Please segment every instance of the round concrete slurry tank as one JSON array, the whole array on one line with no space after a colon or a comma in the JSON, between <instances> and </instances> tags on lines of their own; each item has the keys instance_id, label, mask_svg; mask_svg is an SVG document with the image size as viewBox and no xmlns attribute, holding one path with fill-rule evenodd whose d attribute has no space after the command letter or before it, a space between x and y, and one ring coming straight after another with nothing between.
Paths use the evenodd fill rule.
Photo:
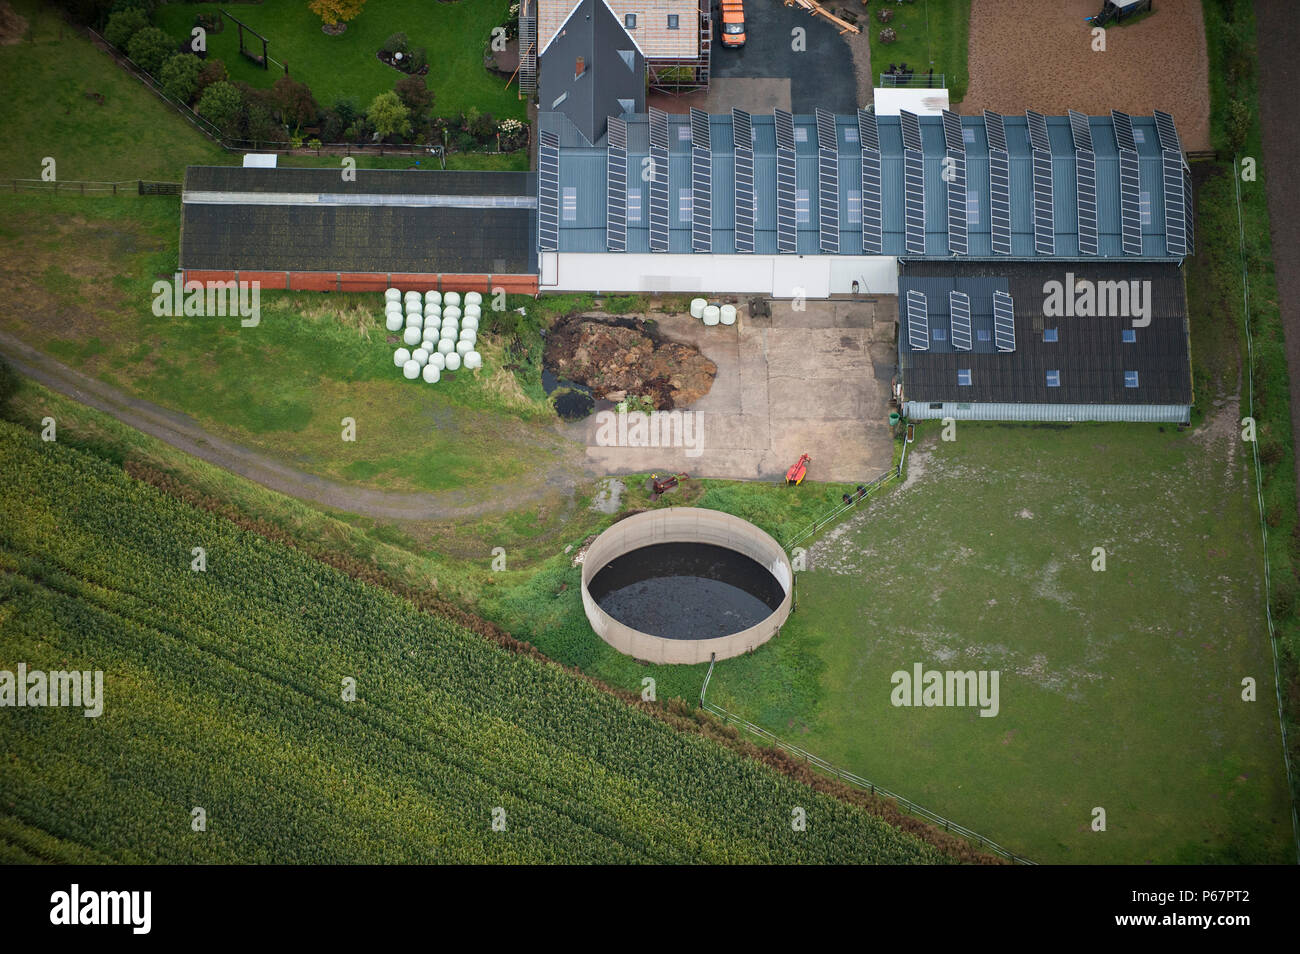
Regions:
<instances>
[{"instance_id":1,"label":"round concrete slurry tank","mask_svg":"<svg viewBox=\"0 0 1300 954\"><path fill-rule=\"evenodd\" d=\"M774 539L754 525L738 517L718 511L686 507L647 511L618 521L596 538L585 554L581 579L583 604L591 626L604 641L622 653L644 661L661 664L693 664L737 656L757 648L777 634L791 612L793 590L793 571L787 554ZM698 639L668 638L636 630L603 611L588 589L594 577L614 559L639 549L665 543L691 543L711 545L738 552L767 570L785 595L771 615L751 627L728 635Z\"/></svg>"}]
</instances>

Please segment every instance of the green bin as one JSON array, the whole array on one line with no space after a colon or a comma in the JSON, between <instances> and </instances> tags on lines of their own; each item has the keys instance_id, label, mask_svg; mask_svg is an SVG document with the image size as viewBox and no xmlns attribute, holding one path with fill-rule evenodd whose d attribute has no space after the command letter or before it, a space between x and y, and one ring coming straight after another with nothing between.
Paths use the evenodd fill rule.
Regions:
<instances>
[{"instance_id":1,"label":"green bin","mask_svg":"<svg viewBox=\"0 0 1300 954\"><path fill-rule=\"evenodd\" d=\"M891 427L897 427L901 419L900 414L896 412L891 412L889 416L889 422Z\"/></svg>"}]
</instances>

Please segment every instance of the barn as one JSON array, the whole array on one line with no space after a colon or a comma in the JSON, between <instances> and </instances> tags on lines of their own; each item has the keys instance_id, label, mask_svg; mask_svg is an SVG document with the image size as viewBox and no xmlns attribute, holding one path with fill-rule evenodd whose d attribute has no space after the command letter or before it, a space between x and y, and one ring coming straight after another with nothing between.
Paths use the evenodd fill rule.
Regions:
<instances>
[{"instance_id":1,"label":"barn","mask_svg":"<svg viewBox=\"0 0 1300 954\"><path fill-rule=\"evenodd\" d=\"M328 291L374 291L392 287L487 292L494 287L528 295L537 292L536 225L536 177L523 172L353 170L348 178L342 169L189 167L182 192L180 266L186 281L258 281L262 288Z\"/></svg>"}]
</instances>

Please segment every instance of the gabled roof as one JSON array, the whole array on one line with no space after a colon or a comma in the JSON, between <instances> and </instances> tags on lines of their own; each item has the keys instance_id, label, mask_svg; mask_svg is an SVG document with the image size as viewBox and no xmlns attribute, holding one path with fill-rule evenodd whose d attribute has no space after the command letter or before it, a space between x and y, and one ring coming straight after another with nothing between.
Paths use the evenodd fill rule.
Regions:
<instances>
[{"instance_id":1,"label":"gabled roof","mask_svg":"<svg viewBox=\"0 0 1300 954\"><path fill-rule=\"evenodd\" d=\"M629 13L637 15L636 42L643 55L654 58L680 58L697 56L699 51L699 0L603 0L621 24ZM574 0L537 0L538 51L544 52L554 37L565 27L576 7ZM680 24L677 30L667 30L668 14L678 15Z\"/></svg>"},{"instance_id":2,"label":"gabled roof","mask_svg":"<svg viewBox=\"0 0 1300 954\"><path fill-rule=\"evenodd\" d=\"M1087 117L1094 157L1097 198L1097 256L1080 251L1076 151L1069 117L1045 117L1052 179L1053 253L1048 257L1036 249L1034 227L1034 162L1025 115L1004 116L1010 180L1010 253L1002 259L1180 259L1183 255L1171 252L1166 233L1166 175L1155 118L1131 116L1136 149L1142 254L1126 254L1122 242L1119 157L1113 117ZM560 187L576 189L577 215L561 222L561 252L605 252L606 144L589 144L555 114L541 113L539 127L560 137ZM984 116L959 116L967 181L968 259L995 258L991 225L990 150ZM949 234L948 210L949 186L943 175L947 151L941 117L920 117L925 219L925 258L956 258ZM835 116L839 254L863 254L861 214L862 155L857 116ZM906 256L904 208L904 158L899 116L875 118L880 140L882 208L882 255ZM734 253L735 157L731 114L710 116L711 144L712 252ZM796 184L799 204L797 253L819 255L819 156L815 117L794 116ZM776 146L773 114L752 115L756 215L755 253L776 253ZM680 191L691 189L689 122L686 115L669 114L669 202L670 252L690 252L692 226ZM627 245L628 252L648 252L648 189L629 182L629 203L641 203L639 216L629 209ZM628 116L628 169L641 168L649 153L648 117ZM1177 195L1185 196L1186 178L1179 176Z\"/></svg>"},{"instance_id":3,"label":"gabled roof","mask_svg":"<svg viewBox=\"0 0 1300 954\"><path fill-rule=\"evenodd\" d=\"M536 272L536 178L528 172L492 172L357 170L355 181L345 182L336 169L245 168L233 167L190 167L186 173L182 202L180 265L183 269L274 271L446 272L472 274L531 274Z\"/></svg>"}]
</instances>

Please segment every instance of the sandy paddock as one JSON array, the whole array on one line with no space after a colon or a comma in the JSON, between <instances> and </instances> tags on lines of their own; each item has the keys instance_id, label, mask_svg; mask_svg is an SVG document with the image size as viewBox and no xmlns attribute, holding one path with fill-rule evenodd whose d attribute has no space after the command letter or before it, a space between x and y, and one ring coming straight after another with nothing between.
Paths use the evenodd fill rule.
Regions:
<instances>
[{"instance_id":1,"label":"sandy paddock","mask_svg":"<svg viewBox=\"0 0 1300 954\"><path fill-rule=\"evenodd\" d=\"M973 0L969 44L970 87L959 108L963 114L974 114L985 108L1008 114L1030 108L1049 114L1064 114L1070 107L1092 115L1107 115L1112 108L1148 116L1155 108L1172 113L1186 150L1209 149L1208 61L1200 0L1155 0L1155 13L1131 26L1107 28L1105 52L1092 51L1090 28L1083 20L1101 9L1101 0Z\"/></svg>"}]
</instances>

